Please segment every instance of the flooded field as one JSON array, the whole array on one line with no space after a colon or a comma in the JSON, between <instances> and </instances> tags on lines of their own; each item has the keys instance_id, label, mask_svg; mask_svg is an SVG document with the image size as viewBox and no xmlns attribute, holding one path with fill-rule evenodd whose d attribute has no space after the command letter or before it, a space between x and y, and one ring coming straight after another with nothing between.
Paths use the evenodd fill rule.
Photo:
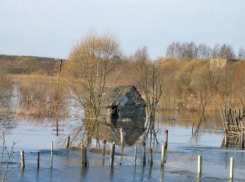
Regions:
<instances>
[{"instance_id":1,"label":"flooded field","mask_svg":"<svg viewBox=\"0 0 245 182\"><path fill-rule=\"evenodd\" d=\"M244 181L245 175L245 156L244 152L238 149L226 149L220 147L224 136L222 124L219 116L214 113L210 113L206 114L205 118L200 120L200 114L196 113L163 113L158 115L156 127L159 143L152 146L146 145L146 149L152 148L153 152L153 166L147 165L143 166L141 160L142 154L141 139L140 135L136 143L137 147L137 158L135 166L134 159L135 145L131 146L125 146L123 155L115 155L115 165L112 170L109 166L109 155L103 156L99 154L88 152L89 168L81 168L81 159L80 150L66 149L65 142L67 135L73 137L77 127L81 124L81 120L72 118L44 118L40 119L29 117L13 117L1 121L1 128L5 133L6 142L9 150L13 142L15 142L14 155L8 170L8 174L15 171L9 178L8 181L76 181L141 181L168 181L172 182L177 181L229 181L229 173L230 157L234 157L234 181ZM169 130L167 161L163 169L160 165L162 144L165 142L164 132L167 128ZM201 179L197 179L197 155L202 155L203 162L202 175ZM23 171L19 166L20 162L19 150L25 151L25 167ZM53 159L53 168L49 167L51 158L50 151L51 140L54 144ZM37 154L40 150L40 166L38 170L37 166ZM116 152L120 152L120 146L116 146ZM103 138L108 141L112 142L113 138ZM75 146L79 144L72 140L72 145ZM110 149L110 143L108 142L106 147Z\"/></svg>"}]
</instances>

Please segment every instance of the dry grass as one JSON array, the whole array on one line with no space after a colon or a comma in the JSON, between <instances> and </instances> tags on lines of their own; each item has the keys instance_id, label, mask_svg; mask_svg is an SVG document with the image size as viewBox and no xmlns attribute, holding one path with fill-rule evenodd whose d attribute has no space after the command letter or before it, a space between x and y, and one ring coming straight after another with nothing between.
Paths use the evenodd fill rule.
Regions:
<instances>
[{"instance_id":1,"label":"dry grass","mask_svg":"<svg viewBox=\"0 0 245 182\"><path fill-rule=\"evenodd\" d=\"M41 75L36 74L28 75L23 74L19 75L8 75L8 77L17 87L17 94L16 101L15 105L16 105L15 113L25 115L42 116L46 116L67 115L67 107L65 95L59 87L57 87L57 76Z\"/></svg>"},{"instance_id":2,"label":"dry grass","mask_svg":"<svg viewBox=\"0 0 245 182\"><path fill-rule=\"evenodd\" d=\"M8 74L7 76L13 83L30 82L30 83L33 82L37 82L37 80L40 84L41 82L44 83L48 83L53 84L57 82L57 76L55 75L52 76L48 75L32 74Z\"/></svg>"}]
</instances>

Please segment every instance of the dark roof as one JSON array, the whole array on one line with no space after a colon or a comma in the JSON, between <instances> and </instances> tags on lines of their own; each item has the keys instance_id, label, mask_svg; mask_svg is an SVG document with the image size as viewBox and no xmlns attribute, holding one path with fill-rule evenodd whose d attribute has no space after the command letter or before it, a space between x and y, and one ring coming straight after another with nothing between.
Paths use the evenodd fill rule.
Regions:
<instances>
[{"instance_id":1,"label":"dark roof","mask_svg":"<svg viewBox=\"0 0 245 182\"><path fill-rule=\"evenodd\" d=\"M103 105L106 106L118 106L124 97L127 96L132 98L136 104L137 105L143 105L145 106L146 104L144 100L141 96L139 92L137 90L135 86L131 85L121 85L123 86L118 86L110 88L105 88L105 90L103 94L102 93Z\"/></svg>"}]
</instances>

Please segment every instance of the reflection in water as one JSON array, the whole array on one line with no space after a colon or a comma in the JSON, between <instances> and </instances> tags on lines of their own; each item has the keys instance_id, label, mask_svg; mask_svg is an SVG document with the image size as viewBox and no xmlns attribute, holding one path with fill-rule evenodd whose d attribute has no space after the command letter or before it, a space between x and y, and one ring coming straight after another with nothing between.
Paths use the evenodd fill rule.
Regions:
<instances>
[{"instance_id":1,"label":"reflection in water","mask_svg":"<svg viewBox=\"0 0 245 182\"><path fill-rule=\"evenodd\" d=\"M164 176L164 168L165 167L161 166L160 177L160 182L163 182Z\"/></svg>"},{"instance_id":2,"label":"reflection in water","mask_svg":"<svg viewBox=\"0 0 245 182\"><path fill-rule=\"evenodd\" d=\"M108 124L100 120L95 121L90 119L83 119L82 123L78 125L74 126L74 127L71 134L72 138L72 143L78 145L81 141L84 145L89 146L91 146L91 143L94 138L97 146L101 146L100 145L99 141L104 140L105 140L111 143L113 142L117 145L121 145L121 141L120 128L123 128L124 134L124 144L123 146L130 146L134 145L141 135L145 132L145 128L143 126L144 122L140 125L134 124L137 122L132 122L123 124L122 122L117 122L117 125L112 124Z\"/></svg>"},{"instance_id":3,"label":"reflection in water","mask_svg":"<svg viewBox=\"0 0 245 182\"><path fill-rule=\"evenodd\" d=\"M0 116L0 127L1 131L5 132L6 134L10 133L10 131L16 127L17 127L17 121L16 123L14 115L10 115L2 114Z\"/></svg>"},{"instance_id":4,"label":"reflection in water","mask_svg":"<svg viewBox=\"0 0 245 182\"><path fill-rule=\"evenodd\" d=\"M112 125L105 125L101 124L100 126L99 124L99 138L101 139L105 139L110 142L115 142L116 145L121 145L120 134L120 129ZM138 139L144 132L145 130L144 128L136 127L129 128L127 127L123 128L124 134L124 146L131 146L135 144L135 143ZM122 149L123 151L123 148Z\"/></svg>"},{"instance_id":5,"label":"reflection in water","mask_svg":"<svg viewBox=\"0 0 245 182\"><path fill-rule=\"evenodd\" d=\"M144 180L145 167L145 165L142 165L141 177L140 180Z\"/></svg>"},{"instance_id":6,"label":"reflection in water","mask_svg":"<svg viewBox=\"0 0 245 182\"><path fill-rule=\"evenodd\" d=\"M150 180L151 178L152 169L152 165L150 165L148 170L148 174L147 179Z\"/></svg>"}]
</instances>

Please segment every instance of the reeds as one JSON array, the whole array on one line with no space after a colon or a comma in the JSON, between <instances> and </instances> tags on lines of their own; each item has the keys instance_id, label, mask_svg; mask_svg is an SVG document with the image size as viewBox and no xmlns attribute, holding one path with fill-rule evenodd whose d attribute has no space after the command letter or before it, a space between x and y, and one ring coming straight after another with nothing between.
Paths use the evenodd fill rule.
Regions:
<instances>
[{"instance_id":1,"label":"reeds","mask_svg":"<svg viewBox=\"0 0 245 182\"><path fill-rule=\"evenodd\" d=\"M38 116L58 116L67 114L67 108L66 99L64 94L61 88L57 87L56 81L54 75L53 77L45 75L21 75L20 78L13 77L17 86L17 91L16 108L15 113L20 114Z\"/></svg>"}]
</instances>

